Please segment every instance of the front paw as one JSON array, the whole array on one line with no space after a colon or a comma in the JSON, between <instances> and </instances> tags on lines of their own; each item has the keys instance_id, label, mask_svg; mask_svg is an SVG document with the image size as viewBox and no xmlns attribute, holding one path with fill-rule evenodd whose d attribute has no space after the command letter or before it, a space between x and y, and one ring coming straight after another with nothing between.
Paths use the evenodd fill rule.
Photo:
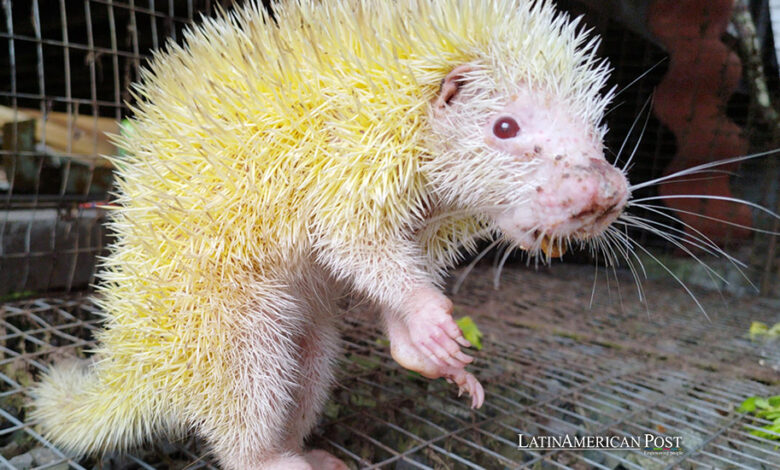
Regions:
<instances>
[{"instance_id":1,"label":"front paw","mask_svg":"<svg viewBox=\"0 0 780 470\"><path fill-rule=\"evenodd\" d=\"M444 378L458 386L460 396L464 391L471 396L471 408L480 408L484 401L484 389L474 376L466 371L462 365L457 367L435 363L424 354L412 342L410 332L402 321L392 321L388 322L388 332L391 344L391 354L395 361L405 368L417 372L430 379Z\"/></svg>"},{"instance_id":2,"label":"front paw","mask_svg":"<svg viewBox=\"0 0 780 470\"><path fill-rule=\"evenodd\" d=\"M408 330L411 343L431 361L441 367L462 368L473 361L472 357L462 352L461 347L469 347L470 343L464 338L460 329L452 318L452 302L446 297L435 289L415 289L406 304L408 309L404 314L405 325Z\"/></svg>"},{"instance_id":3,"label":"front paw","mask_svg":"<svg viewBox=\"0 0 780 470\"><path fill-rule=\"evenodd\" d=\"M471 344L463 337L460 329L449 314L442 318L418 314L406 322L410 335L411 343L430 360L441 367L447 366L457 368L462 368L473 361L473 357L461 352L461 346L467 347Z\"/></svg>"}]
</instances>

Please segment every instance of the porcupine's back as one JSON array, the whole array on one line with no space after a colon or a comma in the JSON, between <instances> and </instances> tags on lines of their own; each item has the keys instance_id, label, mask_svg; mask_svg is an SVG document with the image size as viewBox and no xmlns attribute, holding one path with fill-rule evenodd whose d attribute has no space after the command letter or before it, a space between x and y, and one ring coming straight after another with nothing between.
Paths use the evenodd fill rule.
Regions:
<instances>
[{"instance_id":1,"label":"porcupine's back","mask_svg":"<svg viewBox=\"0 0 780 470\"><path fill-rule=\"evenodd\" d=\"M319 3L302 1L276 5L277 28L266 18L260 6L250 6L223 19L204 19L203 25L187 35L185 48L170 44L167 52L157 55L133 92L139 97L131 130L119 143L129 156L116 159L119 196L112 226L119 235L102 275L102 306L115 321L155 319L155 329L165 317L164 331L181 329L171 312L188 312L185 333L201 331L194 319L211 316L213 294L255 278L273 277L273 272L307 255L320 225L370 233L386 222L389 230L413 218L411 211L424 185L416 171L427 105L449 65L466 59L461 52L450 52L432 61L431 52L413 53L411 43L395 40L379 45L374 26L389 27L404 10L402 3L348 1ZM373 220L359 220L356 214L370 212ZM112 342L110 330L101 340ZM414 12L416 0L405 6ZM413 34L409 31L393 32L399 36ZM115 344L125 344L128 338L123 336ZM356 12L361 4L366 17Z\"/></svg>"},{"instance_id":2,"label":"porcupine's back","mask_svg":"<svg viewBox=\"0 0 780 470\"><path fill-rule=\"evenodd\" d=\"M238 301L254 295L248 291L273 279L309 254L311 245L325 230L330 238L399 230L415 218L426 185L417 171L420 157L427 155L423 139L428 104L443 77L454 66L475 60L501 71L507 57L491 57L486 44L505 35L512 53L523 54L526 37L549 41L552 7L542 6L529 15L512 0L431 1L422 0L318 2L303 0L275 5L276 21L265 16L260 6L250 4L235 14L207 20L186 35L186 45L157 54L134 92L138 99L130 131L118 141L128 155L116 159L119 207L113 211L112 227L118 238L103 266L98 300L106 314L106 330L99 335L101 362L88 372L72 367L58 368L38 386L34 415L54 441L76 453L126 447L156 427L167 427L169 404L192 401L193 392L208 405L230 378L230 349L240 324L236 317L245 313ZM541 73L537 63L548 61L553 69L567 68L566 60L550 60L527 54L512 73L532 77ZM545 43L542 49L552 51L568 48L562 41ZM566 78L556 77L555 86L572 89Z\"/></svg>"}]
</instances>

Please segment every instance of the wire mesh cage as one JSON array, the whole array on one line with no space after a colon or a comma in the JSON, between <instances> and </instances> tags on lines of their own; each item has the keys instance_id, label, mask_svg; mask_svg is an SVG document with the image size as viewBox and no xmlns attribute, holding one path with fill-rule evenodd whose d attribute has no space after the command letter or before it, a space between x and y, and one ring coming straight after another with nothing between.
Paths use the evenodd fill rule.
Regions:
<instances>
[{"instance_id":1,"label":"wire mesh cage","mask_svg":"<svg viewBox=\"0 0 780 470\"><path fill-rule=\"evenodd\" d=\"M0 291L4 294L55 289L66 290L84 287L93 280L96 256L107 243L102 225L103 213L94 204L107 201L112 182L111 165L102 155L114 155L118 153L108 134L120 134L120 122L127 113L130 86L154 50L160 48L168 40L181 41L183 29L200 13L213 11L216 1L175 1L125 2L97 1L75 2L4 1L0 68L4 71L0 87L0 122L3 126L2 167L0 171L0 188L2 200L2 251L0 255Z\"/></svg>"},{"instance_id":2,"label":"wire mesh cage","mask_svg":"<svg viewBox=\"0 0 780 470\"><path fill-rule=\"evenodd\" d=\"M370 312L358 307L344 315L344 346L337 385L309 444L328 449L354 468L776 468L780 465L779 434L766 430L773 422L736 410L747 397L779 394L780 345L767 336L749 337L751 322L777 323L779 254L772 234L745 236L739 225L777 233L777 221L755 212L724 211L702 202L696 210L730 222L713 228L644 209L642 216L685 234L690 224L748 263L743 272L766 296L758 297L725 262L707 261L727 272L716 279L701 270L674 240L641 230L631 235L668 266L643 273L650 277L679 277L692 291L658 279L644 282L646 305L628 294L635 282L625 271L593 271L588 253L572 254L568 263L534 271L517 262L504 268L498 291L490 285L495 272L478 264L454 299L457 315L471 315L486 337L473 369L487 387L487 406L474 412L442 381L427 381L392 362L386 343ZM30 385L49 363L68 356L87 357L102 317L90 294L98 262L112 236L104 227L106 212L100 205L111 203L112 163L100 155L122 155L108 135L124 133L131 87L153 52L171 40L182 44L185 27L233 1L187 0L0 0L0 303L0 464L10 468L217 468L208 448L194 437L179 442L156 441L130 454L74 459L37 434L35 424L25 418ZM751 154L777 148L780 138L759 91L777 108L780 84L771 30L770 1L738 2L725 31L713 33L725 49L700 53L699 62L716 64L713 84L707 72L682 78L675 66L687 50L705 41L699 36L686 37L683 29L659 40L659 28L676 31L658 10L663 1L605 2L561 0L558 7L584 18L604 38L600 51L614 66L612 82L621 92L608 115L607 147L619 165L632 154L631 183L636 184L662 177L678 164L690 164L690 142L703 141L712 159L733 157L728 148ZM562 434L633 436L647 433L682 436L683 446L678 452L654 453L643 449L537 450L520 448L519 435ZM711 179L694 189L715 196L734 195L771 209L778 208L778 165L772 156L731 167L723 178L729 194L717 192ZM667 109L670 103L689 103L682 96L653 93L666 80L706 101L710 87L721 117L706 126L704 137L665 115L681 115L696 123L698 113ZM633 196L655 198L663 189L648 185ZM731 292L726 297L696 289L715 285ZM760 45L759 74L748 45ZM740 60L737 82L729 75L735 56ZM723 136L739 140L735 147L721 144ZM699 301L709 318L696 307Z\"/></svg>"}]
</instances>

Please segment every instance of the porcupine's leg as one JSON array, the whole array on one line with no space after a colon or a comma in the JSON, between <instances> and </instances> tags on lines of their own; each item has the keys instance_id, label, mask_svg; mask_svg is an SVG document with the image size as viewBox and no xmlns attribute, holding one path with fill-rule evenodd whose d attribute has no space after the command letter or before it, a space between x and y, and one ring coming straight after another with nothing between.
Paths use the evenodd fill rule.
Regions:
<instances>
[{"instance_id":1,"label":"porcupine's leg","mask_svg":"<svg viewBox=\"0 0 780 470\"><path fill-rule=\"evenodd\" d=\"M298 449L302 447L303 441L315 425L321 410L326 402L333 379L333 366L339 347L340 340L336 322L337 317L340 312L334 293L340 290L320 269L310 269L293 287L308 314L300 340L301 389L298 398L298 405L291 419L290 447ZM313 469L336 470L347 470L347 466L339 459L325 451L314 449L303 454Z\"/></svg>"},{"instance_id":2,"label":"porcupine's leg","mask_svg":"<svg viewBox=\"0 0 780 470\"><path fill-rule=\"evenodd\" d=\"M211 415L201 423L202 433L213 447L222 467L231 470L281 469L290 470L339 470L347 468L341 461L323 451L313 451L305 455L301 448L302 440L314 424L318 410L324 402L332 375L331 362L336 349L337 339L332 317L321 315L323 311L332 313L336 310L314 310L314 305L322 302L316 292L308 292L310 282L298 285L285 283L288 287L270 289L261 295L262 300L245 309L238 336L231 339L236 348L232 361L236 366L232 374L235 378L224 404L210 411Z\"/></svg>"}]
</instances>

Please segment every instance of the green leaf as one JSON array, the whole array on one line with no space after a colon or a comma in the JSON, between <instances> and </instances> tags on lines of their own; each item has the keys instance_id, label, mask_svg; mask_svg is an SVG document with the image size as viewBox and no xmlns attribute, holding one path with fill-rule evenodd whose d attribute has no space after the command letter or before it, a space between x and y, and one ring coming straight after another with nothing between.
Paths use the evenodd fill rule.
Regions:
<instances>
[{"instance_id":1,"label":"green leaf","mask_svg":"<svg viewBox=\"0 0 780 470\"><path fill-rule=\"evenodd\" d=\"M764 335L767 333L768 329L767 325L761 322L754 321L751 324L749 331L749 335L752 340L756 338Z\"/></svg>"},{"instance_id":2,"label":"green leaf","mask_svg":"<svg viewBox=\"0 0 780 470\"><path fill-rule=\"evenodd\" d=\"M755 402L758 397L752 396L743 401L738 410L738 411L742 412L751 413L755 411L756 407Z\"/></svg>"},{"instance_id":3,"label":"green leaf","mask_svg":"<svg viewBox=\"0 0 780 470\"><path fill-rule=\"evenodd\" d=\"M760 397L756 397L755 404L756 407L762 409L768 409L769 407L769 402L767 398Z\"/></svg>"},{"instance_id":4,"label":"green leaf","mask_svg":"<svg viewBox=\"0 0 780 470\"><path fill-rule=\"evenodd\" d=\"M461 330L465 339L471 343L477 350L482 350L481 338L484 336L470 316L465 316L455 321Z\"/></svg>"},{"instance_id":5,"label":"green leaf","mask_svg":"<svg viewBox=\"0 0 780 470\"><path fill-rule=\"evenodd\" d=\"M772 326L767 332L767 336L774 338L780 337L780 322Z\"/></svg>"},{"instance_id":6,"label":"green leaf","mask_svg":"<svg viewBox=\"0 0 780 470\"><path fill-rule=\"evenodd\" d=\"M768 432L761 430L751 430L750 433L751 434L761 438L779 440L780 438L780 437L777 436ZM765 429L769 430L768 428L763 428L761 429Z\"/></svg>"},{"instance_id":7,"label":"green leaf","mask_svg":"<svg viewBox=\"0 0 780 470\"><path fill-rule=\"evenodd\" d=\"M772 421L772 423L759 429L753 429L749 432L753 435L768 439L780 441L780 395L768 397L761 397L755 396L747 398L739 407L738 411L752 413L757 417L766 419Z\"/></svg>"},{"instance_id":8,"label":"green leaf","mask_svg":"<svg viewBox=\"0 0 780 470\"><path fill-rule=\"evenodd\" d=\"M780 410L774 410L769 412L763 413L761 413L765 415L763 417L769 420L775 421L778 425L780 422L777 421L780 420Z\"/></svg>"}]
</instances>

